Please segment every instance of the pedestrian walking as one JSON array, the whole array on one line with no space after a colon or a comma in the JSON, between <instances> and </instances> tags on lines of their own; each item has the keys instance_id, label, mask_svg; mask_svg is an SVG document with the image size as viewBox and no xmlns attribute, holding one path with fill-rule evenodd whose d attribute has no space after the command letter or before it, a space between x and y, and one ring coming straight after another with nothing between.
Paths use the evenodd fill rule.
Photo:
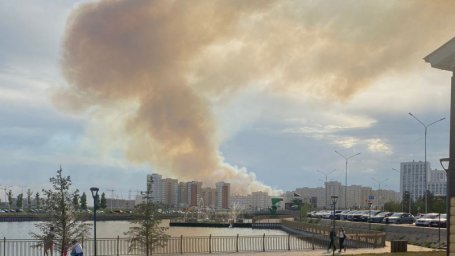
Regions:
<instances>
[{"instance_id":1,"label":"pedestrian walking","mask_svg":"<svg viewBox=\"0 0 455 256\"><path fill-rule=\"evenodd\" d=\"M78 242L77 240L73 240L72 243L71 251L70 255L73 256L83 256L83 251L82 246Z\"/></svg>"},{"instance_id":2,"label":"pedestrian walking","mask_svg":"<svg viewBox=\"0 0 455 256\"><path fill-rule=\"evenodd\" d=\"M329 252L332 247L333 251L337 250L336 249L335 241L336 237L336 233L334 229L332 229L329 234L330 240L329 247L328 245L328 250Z\"/></svg>"},{"instance_id":3,"label":"pedestrian walking","mask_svg":"<svg viewBox=\"0 0 455 256\"><path fill-rule=\"evenodd\" d=\"M339 238L339 252L341 252L343 248L344 250L345 252L346 250L346 246L345 248L344 242L346 238L346 236L344 228L341 227L339 230L339 236L338 234Z\"/></svg>"}]
</instances>

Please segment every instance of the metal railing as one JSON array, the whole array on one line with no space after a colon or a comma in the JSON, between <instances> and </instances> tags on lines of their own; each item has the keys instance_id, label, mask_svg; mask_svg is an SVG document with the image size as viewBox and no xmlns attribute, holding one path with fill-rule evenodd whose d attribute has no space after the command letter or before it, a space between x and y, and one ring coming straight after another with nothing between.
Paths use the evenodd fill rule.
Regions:
<instances>
[{"instance_id":1,"label":"metal railing","mask_svg":"<svg viewBox=\"0 0 455 256\"><path fill-rule=\"evenodd\" d=\"M385 246L385 240L386 236L385 232L373 231L367 232L361 232L354 230L346 229L348 239L347 237L345 243L348 247L355 248L377 248ZM291 229L297 231L301 231L308 234L316 234L328 236L332 227L318 224L313 224L293 221L289 221L283 220L281 223L283 226Z\"/></svg>"},{"instance_id":2,"label":"metal railing","mask_svg":"<svg viewBox=\"0 0 455 256\"><path fill-rule=\"evenodd\" d=\"M315 235L311 238L288 235L265 235L257 236L208 236L186 237L182 236L178 237L172 237L168 239L166 246L162 247L158 247L153 250L153 254L166 254L205 253L224 253L247 252L284 251L298 251L320 249L326 248L328 244L328 237L324 235ZM30 239L8 239L4 238L0 240L0 256L44 256L44 247L36 247L41 241ZM130 245L128 238L118 238L105 238L97 239L97 252L98 256L115 256L138 255L145 255L142 251L138 249L130 251L128 249ZM85 256L93 256L93 239L81 240ZM59 255L54 247L53 252L47 255Z\"/></svg>"}]
</instances>

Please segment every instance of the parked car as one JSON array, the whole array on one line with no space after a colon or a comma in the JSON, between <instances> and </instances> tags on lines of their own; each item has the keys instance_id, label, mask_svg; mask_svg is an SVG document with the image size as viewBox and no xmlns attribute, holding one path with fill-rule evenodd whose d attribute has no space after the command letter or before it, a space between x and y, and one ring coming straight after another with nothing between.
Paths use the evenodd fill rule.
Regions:
<instances>
[{"instance_id":1,"label":"parked car","mask_svg":"<svg viewBox=\"0 0 455 256\"><path fill-rule=\"evenodd\" d=\"M447 225L447 215L445 214L440 214L440 216L438 216L438 218L431 220L429 225L432 227L446 227Z\"/></svg>"},{"instance_id":2,"label":"parked car","mask_svg":"<svg viewBox=\"0 0 455 256\"><path fill-rule=\"evenodd\" d=\"M335 210L335 219L338 220L340 219L340 215L339 214L343 211L341 210ZM333 211L332 211L329 217L329 219L333 219L334 218L333 213Z\"/></svg>"},{"instance_id":3,"label":"parked car","mask_svg":"<svg viewBox=\"0 0 455 256\"><path fill-rule=\"evenodd\" d=\"M358 211L352 214L351 221L361 221L361 219L364 214L368 214L368 210L361 210L359 211Z\"/></svg>"},{"instance_id":4,"label":"parked car","mask_svg":"<svg viewBox=\"0 0 455 256\"><path fill-rule=\"evenodd\" d=\"M426 214L420 213L418 213L415 215L414 216L416 220L419 219L425 215Z\"/></svg>"},{"instance_id":5,"label":"parked car","mask_svg":"<svg viewBox=\"0 0 455 256\"><path fill-rule=\"evenodd\" d=\"M340 215L340 220L347 220L348 213L349 214L353 211L351 210L347 210L343 211Z\"/></svg>"},{"instance_id":6,"label":"parked car","mask_svg":"<svg viewBox=\"0 0 455 256\"><path fill-rule=\"evenodd\" d=\"M350 213L350 210L344 210L339 213L337 213L338 217L337 215L337 219L341 220L345 220L346 215L349 211Z\"/></svg>"},{"instance_id":7,"label":"parked car","mask_svg":"<svg viewBox=\"0 0 455 256\"><path fill-rule=\"evenodd\" d=\"M311 211L307 213L307 217L315 217L316 211Z\"/></svg>"},{"instance_id":8,"label":"parked car","mask_svg":"<svg viewBox=\"0 0 455 256\"><path fill-rule=\"evenodd\" d=\"M413 224L415 221L414 217L412 214L406 213L393 213L392 215L383 219L383 223L390 224L406 224L404 223Z\"/></svg>"},{"instance_id":9,"label":"parked car","mask_svg":"<svg viewBox=\"0 0 455 256\"><path fill-rule=\"evenodd\" d=\"M359 211L355 210L353 211L352 211L348 213L346 219L350 221L354 220L353 219L353 217L356 213L357 215Z\"/></svg>"},{"instance_id":10,"label":"parked car","mask_svg":"<svg viewBox=\"0 0 455 256\"><path fill-rule=\"evenodd\" d=\"M370 217L375 215L383 211L377 210L370 210L372 211L367 210L360 218L361 223L362 222L366 222L370 220L369 219Z\"/></svg>"},{"instance_id":11,"label":"parked car","mask_svg":"<svg viewBox=\"0 0 455 256\"><path fill-rule=\"evenodd\" d=\"M439 214L437 213L426 213L428 214L424 214L421 218L415 220L415 225L418 226L430 226L430 223L436 219L439 218Z\"/></svg>"},{"instance_id":12,"label":"parked car","mask_svg":"<svg viewBox=\"0 0 455 256\"><path fill-rule=\"evenodd\" d=\"M380 212L375 215L370 217L370 222L375 223L381 223L385 217L388 217L392 215L394 213L392 212Z\"/></svg>"}]
</instances>

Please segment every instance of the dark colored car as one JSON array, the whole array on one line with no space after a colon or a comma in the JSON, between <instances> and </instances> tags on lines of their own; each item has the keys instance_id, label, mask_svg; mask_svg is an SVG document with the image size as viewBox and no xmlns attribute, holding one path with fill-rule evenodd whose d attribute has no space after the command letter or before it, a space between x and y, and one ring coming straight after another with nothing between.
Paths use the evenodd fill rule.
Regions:
<instances>
[{"instance_id":1,"label":"dark colored car","mask_svg":"<svg viewBox=\"0 0 455 256\"><path fill-rule=\"evenodd\" d=\"M346 219L350 221L353 221L353 216L359 214L359 211L355 210L356 211L352 211L347 214Z\"/></svg>"},{"instance_id":2,"label":"dark colored car","mask_svg":"<svg viewBox=\"0 0 455 256\"><path fill-rule=\"evenodd\" d=\"M388 224L405 224L405 223L409 224L413 224L415 220L415 219L413 215L408 213L395 213L388 217L385 217L382 222Z\"/></svg>"},{"instance_id":3,"label":"dark colored car","mask_svg":"<svg viewBox=\"0 0 455 256\"><path fill-rule=\"evenodd\" d=\"M381 212L373 216L371 216L370 221L373 223L381 223L385 217L388 217L392 215L394 213L392 212Z\"/></svg>"},{"instance_id":4,"label":"dark colored car","mask_svg":"<svg viewBox=\"0 0 455 256\"><path fill-rule=\"evenodd\" d=\"M371 216L373 216L383 211L377 210L373 210L369 211L369 210L367 211L361 216L360 221L363 222L367 222Z\"/></svg>"},{"instance_id":5,"label":"dark colored car","mask_svg":"<svg viewBox=\"0 0 455 256\"><path fill-rule=\"evenodd\" d=\"M350 220L355 221L361 221L362 217L364 214L368 214L368 210L360 210L362 211L358 211L352 215L352 219Z\"/></svg>"},{"instance_id":6,"label":"dark colored car","mask_svg":"<svg viewBox=\"0 0 455 256\"><path fill-rule=\"evenodd\" d=\"M342 210L336 210L335 213L335 218L336 220L340 220L340 212L341 214ZM333 219L334 218L333 213L332 211L329 217L329 219Z\"/></svg>"},{"instance_id":7,"label":"dark colored car","mask_svg":"<svg viewBox=\"0 0 455 256\"><path fill-rule=\"evenodd\" d=\"M348 220L348 215L353 211L351 210L347 210L343 211L340 215L340 220Z\"/></svg>"}]
</instances>

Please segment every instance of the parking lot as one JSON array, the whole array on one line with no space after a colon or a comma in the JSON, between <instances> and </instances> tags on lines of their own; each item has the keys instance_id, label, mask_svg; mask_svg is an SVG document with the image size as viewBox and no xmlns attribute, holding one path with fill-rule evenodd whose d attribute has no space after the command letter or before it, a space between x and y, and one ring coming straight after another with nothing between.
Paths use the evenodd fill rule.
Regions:
<instances>
[{"instance_id":1,"label":"parking lot","mask_svg":"<svg viewBox=\"0 0 455 256\"><path fill-rule=\"evenodd\" d=\"M407 225L428 228L446 228L446 214L433 213L421 214L414 216L412 214L404 212L390 212L378 210L339 210L331 211L323 210L321 211L313 211L308 213L308 217L315 218L330 219L334 219L343 221L364 222L392 225Z\"/></svg>"}]
</instances>

